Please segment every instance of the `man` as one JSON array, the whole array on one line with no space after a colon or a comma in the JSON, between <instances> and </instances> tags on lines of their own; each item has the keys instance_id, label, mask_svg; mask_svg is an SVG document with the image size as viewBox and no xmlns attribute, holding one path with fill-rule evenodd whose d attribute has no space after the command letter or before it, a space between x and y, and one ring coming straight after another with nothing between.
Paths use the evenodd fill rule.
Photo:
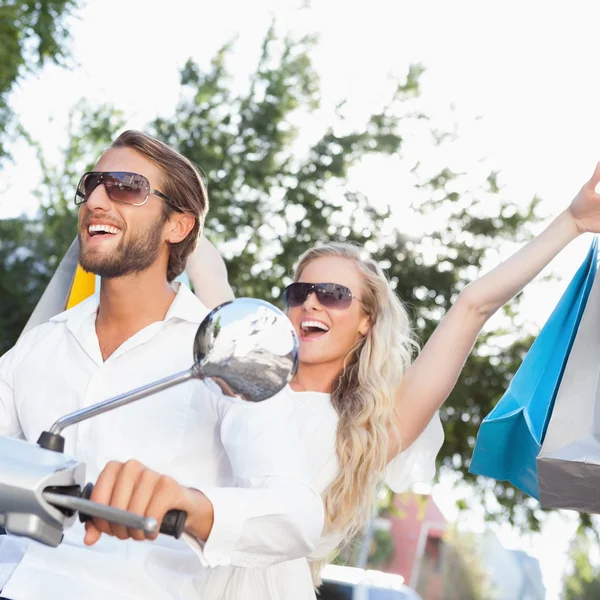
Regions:
<instances>
[{"instance_id":1,"label":"man","mask_svg":"<svg viewBox=\"0 0 600 600\"><path fill-rule=\"evenodd\" d=\"M96 520L83 526L74 526L57 549L3 535L0 542L0 585L2 596L16 600L54 598L92 600L198 598L198 586L206 567L221 565L261 568L277 562L307 555L318 538L323 524L322 502L310 484L310 472L302 443L287 417L291 408L277 398L253 406L231 400L198 381L191 381L65 430L66 452L86 463L88 480L97 482L91 499L161 520L169 509L185 510L188 516L182 541L163 536L146 541L142 532ZM206 190L193 164L169 147L139 132L128 131L121 135L78 185L80 265L102 278L99 302L93 297L28 332L0 361L0 435L20 436L32 442L61 415L191 367L193 337L207 310L186 286L170 283L181 273L201 231L207 207Z\"/></svg>"}]
</instances>

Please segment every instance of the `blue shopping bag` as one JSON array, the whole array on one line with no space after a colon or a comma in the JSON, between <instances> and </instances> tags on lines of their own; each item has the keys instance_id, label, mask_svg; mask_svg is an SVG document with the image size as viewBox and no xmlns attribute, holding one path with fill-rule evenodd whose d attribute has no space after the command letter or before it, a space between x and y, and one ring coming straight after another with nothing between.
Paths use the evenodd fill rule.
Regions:
<instances>
[{"instance_id":1,"label":"blue shopping bag","mask_svg":"<svg viewBox=\"0 0 600 600\"><path fill-rule=\"evenodd\" d=\"M597 237L594 236L588 253L545 325L532 345L502 398L481 424L470 466L469 472L508 482L538 500L539 492L536 459L540 451L562 376L597 270Z\"/></svg>"}]
</instances>

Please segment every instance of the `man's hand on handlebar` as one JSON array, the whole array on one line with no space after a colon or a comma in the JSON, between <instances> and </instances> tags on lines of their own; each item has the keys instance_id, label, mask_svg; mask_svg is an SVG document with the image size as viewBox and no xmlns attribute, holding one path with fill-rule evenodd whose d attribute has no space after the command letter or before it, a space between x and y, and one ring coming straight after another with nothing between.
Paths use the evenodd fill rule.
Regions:
<instances>
[{"instance_id":1,"label":"man's hand on handlebar","mask_svg":"<svg viewBox=\"0 0 600 600\"><path fill-rule=\"evenodd\" d=\"M187 514L185 531L202 540L207 539L213 524L213 505L201 492L182 486L172 478L153 471L137 461L131 460L125 463L110 461L100 475L92 491L91 500L103 504L135 513L141 516L155 518L160 525L167 512L172 509L184 510ZM86 545L94 545L103 533L117 537L122 540L132 538L136 540L155 539L159 532L147 537L142 530L129 528L99 519L95 519L86 523L86 533L84 541Z\"/></svg>"}]
</instances>

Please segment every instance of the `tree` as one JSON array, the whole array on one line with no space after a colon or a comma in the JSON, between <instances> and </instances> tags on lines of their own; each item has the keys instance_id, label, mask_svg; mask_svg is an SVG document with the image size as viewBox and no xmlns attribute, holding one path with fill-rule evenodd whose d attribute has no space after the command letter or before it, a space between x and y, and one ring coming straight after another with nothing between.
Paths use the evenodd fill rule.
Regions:
<instances>
[{"instance_id":1,"label":"tree","mask_svg":"<svg viewBox=\"0 0 600 600\"><path fill-rule=\"evenodd\" d=\"M297 257L311 245L331 239L351 241L364 245L387 270L398 293L410 309L420 340L425 341L460 290L475 276L501 243L522 241L528 237L528 224L535 221L536 200L523 210L503 199L498 174L488 171L480 178L469 176L459 164L437 169L412 157L410 139L431 140L430 156L453 144L454 134L440 130L419 111L419 65L413 66L391 93L388 104L359 127L349 126L342 101L328 129L316 133L306 149L297 147L299 129L311 124L311 114L319 106L319 82L309 60L314 38L279 39L272 27L263 43L261 59L246 91L234 93L226 66L231 46L220 48L206 71L189 61L181 71L181 99L172 116L155 120L147 130L179 150L204 169L209 183L210 209L206 224L207 235L221 250L227 260L231 283L238 295L259 297L278 304ZM515 327L517 301L505 310L506 330L482 334L457 386L442 413L447 437L440 461L475 485L486 503L491 487L505 517L524 523L537 518L537 503L524 501L523 495L507 485L474 478L467 471L479 423L502 395L532 340ZM365 195L351 186L351 169L369 157L384 158L415 191L410 200L413 210L431 223L441 215L444 220L423 237L414 236L394 225L391 208L373 206ZM65 230L56 227L50 249L35 246L34 254L48 272L59 253L72 241L72 217L67 210L64 215ZM43 193L53 212L58 200L49 198L54 181L67 185L61 178L51 177ZM50 227L52 214L42 214L40 227ZM498 334L512 333L512 344L506 345ZM76 185L69 170L69 189ZM73 163L73 155L66 155L65 164Z\"/></svg>"},{"instance_id":2,"label":"tree","mask_svg":"<svg viewBox=\"0 0 600 600\"><path fill-rule=\"evenodd\" d=\"M79 4L79 0L0 0L0 158L6 156L7 152L3 140L12 117L8 98L18 81L28 72L34 72L49 62L61 65L65 63L69 33L66 27L66 19Z\"/></svg>"},{"instance_id":3,"label":"tree","mask_svg":"<svg viewBox=\"0 0 600 600\"><path fill-rule=\"evenodd\" d=\"M373 537L373 541L368 563L369 568L376 569L380 569L386 565L391 560L394 555L394 544L392 536L389 531L381 530L375 530Z\"/></svg>"},{"instance_id":4,"label":"tree","mask_svg":"<svg viewBox=\"0 0 600 600\"><path fill-rule=\"evenodd\" d=\"M477 544L472 535L461 533L452 529L444 538L443 545L442 575L445 600L487 600L494 597L488 579L485 568L478 551ZM428 576L426 567L422 573L417 590L425 590L427 586Z\"/></svg>"},{"instance_id":5,"label":"tree","mask_svg":"<svg viewBox=\"0 0 600 600\"><path fill-rule=\"evenodd\" d=\"M566 577L563 596L564 600L595 600L600 597L600 567L591 563L590 558L590 554L592 547L590 538L581 533L574 541L571 552L572 572Z\"/></svg>"}]
</instances>

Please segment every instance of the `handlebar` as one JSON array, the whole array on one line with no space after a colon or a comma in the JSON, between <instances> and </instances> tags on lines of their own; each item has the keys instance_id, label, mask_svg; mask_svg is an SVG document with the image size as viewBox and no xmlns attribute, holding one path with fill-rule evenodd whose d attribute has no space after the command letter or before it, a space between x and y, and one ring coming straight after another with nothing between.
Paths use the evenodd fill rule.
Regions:
<instances>
[{"instance_id":1,"label":"handlebar","mask_svg":"<svg viewBox=\"0 0 600 600\"><path fill-rule=\"evenodd\" d=\"M95 517L135 529L141 529L147 536L157 532L158 526L156 519L143 517L130 512L94 502L90 500L93 489L93 484L89 483L81 491L79 487L43 491L44 500L61 509L73 513L78 512L80 521L85 522ZM183 532L187 515L184 511L174 509L167 512L160 526L160 533L179 539Z\"/></svg>"}]
</instances>

